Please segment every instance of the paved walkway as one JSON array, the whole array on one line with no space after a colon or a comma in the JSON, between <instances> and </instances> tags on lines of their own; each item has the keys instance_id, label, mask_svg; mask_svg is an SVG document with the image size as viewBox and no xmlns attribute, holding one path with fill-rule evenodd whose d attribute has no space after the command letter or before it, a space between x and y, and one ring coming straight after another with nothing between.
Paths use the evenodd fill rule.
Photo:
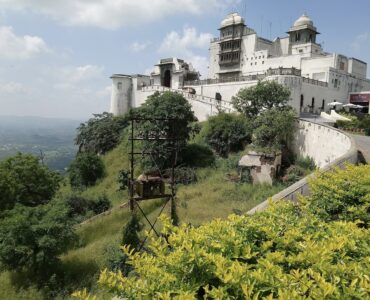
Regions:
<instances>
[{"instance_id":1,"label":"paved walkway","mask_svg":"<svg viewBox=\"0 0 370 300\"><path fill-rule=\"evenodd\" d=\"M370 164L370 137L366 136L358 135L353 135L354 138L356 142L358 149L360 150L368 164Z\"/></svg>"}]
</instances>

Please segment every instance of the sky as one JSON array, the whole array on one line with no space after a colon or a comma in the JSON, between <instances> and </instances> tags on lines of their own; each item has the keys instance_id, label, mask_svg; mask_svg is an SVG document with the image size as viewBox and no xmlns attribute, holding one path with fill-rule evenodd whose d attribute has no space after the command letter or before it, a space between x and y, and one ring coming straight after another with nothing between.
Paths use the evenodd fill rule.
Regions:
<instances>
[{"instance_id":1,"label":"sky","mask_svg":"<svg viewBox=\"0 0 370 300\"><path fill-rule=\"evenodd\" d=\"M320 33L318 39L325 51L338 53L357 58L370 63L370 0L364 0L163 0L0 0L0 115L58 117L85 120L93 114L109 110L111 82L110 77L113 73L134 74L149 74L154 66L161 58L178 57L192 63L200 72L203 78L207 77L209 39L218 36L219 23L228 13L238 12L245 18L247 26L256 30L258 34L266 38L283 37L294 22L304 13L309 15Z\"/></svg>"}]
</instances>

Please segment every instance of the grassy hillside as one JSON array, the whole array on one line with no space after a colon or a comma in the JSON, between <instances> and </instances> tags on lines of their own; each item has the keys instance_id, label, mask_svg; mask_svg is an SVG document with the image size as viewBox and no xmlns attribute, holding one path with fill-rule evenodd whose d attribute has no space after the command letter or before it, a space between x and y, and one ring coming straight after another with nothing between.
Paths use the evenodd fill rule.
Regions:
<instances>
[{"instance_id":1,"label":"grassy hillside","mask_svg":"<svg viewBox=\"0 0 370 300\"><path fill-rule=\"evenodd\" d=\"M112 201L113 209L109 214L95 218L90 221L78 226L77 231L80 241L79 245L61 257L62 264L61 269L63 274L65 290L60 293L59 299L66 299L71 291L86 287L94 290L99 271L108 266L108 260L112 249L118 249L122 238L122 229L129 217L128 207L120 208L120 205L127 202L127 191L119 191L117 180L118 172L122 169L128 169L127 141L123 140L119 146L102 157L106 168L106 176L93 187L89 188L82 192L83 196L94 198L101 194L105 194ZM235 183L227 179L228 174L235 172L238 159L240 155L235 154L226 159L217 159L215 166L196 170L198 182L190 185L178 185L177 190L177 209L180 221L194 225L198 225L215 218L225 218L232 213L240 214L244 213L268 197L283 189L283 185L267 186L254 186L250 184ZM2 289L0 293L0 299L37 299L41 299L41 294L32 285L27 292L21 290L17 291L11 283L11 273L0 273L0 285ZM160 200L153 200L140 203L152 221L156 218L164 201ZM73 192L67 182L59 192L59 197ZM143 218L141 222L145 225L144 229L149 229ZM169 204L163 212L169 214Z\"/></svg>"}]
</instances>

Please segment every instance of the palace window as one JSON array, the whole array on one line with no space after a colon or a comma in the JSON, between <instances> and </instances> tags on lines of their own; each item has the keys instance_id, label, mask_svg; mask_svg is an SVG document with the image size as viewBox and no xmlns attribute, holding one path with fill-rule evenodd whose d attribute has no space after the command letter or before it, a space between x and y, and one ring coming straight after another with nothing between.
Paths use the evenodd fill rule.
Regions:
<instances>
[{"instance_id":1,"label":"palace window","mask_svg":"<svg viewBox=\"0 0 370 300\"><path fill-rule=\"evenodd\" d=\"M122 82L118 82L117 84L117 88L118 90L122 90Z\"/></svg>"}]
</instances>

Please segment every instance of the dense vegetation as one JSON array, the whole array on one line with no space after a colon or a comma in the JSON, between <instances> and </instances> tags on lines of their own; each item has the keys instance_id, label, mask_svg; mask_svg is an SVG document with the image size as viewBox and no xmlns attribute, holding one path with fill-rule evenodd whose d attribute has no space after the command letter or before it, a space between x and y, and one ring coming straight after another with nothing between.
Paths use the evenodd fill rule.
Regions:
<instances>
[{"instance_id":1,"label":"dense vegetation","mask_svg":"<svg viewBox=\"0 0 370 300\"><path fill-rule=\"evenodd\" d=\"M94 117L89 119L86 123L81 123L77 130L78 132L75 141L76 144L79 148L79 152L92 152L98 154L103 154L112 149L119 143L121 135L122 130L127 126L128 120L126 116L120 117L116 117L109 113L105 112L101 114L94 114Z\"/></svg>"},{"instance_id":2,"label":"dense vegetation","mask_svg":"<svg viewBox=\"0 0 370 300\"><path fill-rule=\"evenodd\" d=\"M95 279L100 270L106 268L111 271L121 270L127 275L133 269L128 263L128 256L119 250L119 244L129 244L137 250L145 238L144 232L149 226L137 215L131 217L126 209L120 211L119 207L127 201L127 189L128 137L131 129L127 117L114 118L110 113L95 116L79 127L77 140L79 152L69 169L69 180L64 180L59 191L55 194L60 182L60 177L46 168L33 156L31 169L26 162L18 167L19 174L25 173L22 182L18 183L20 199L16 206L9 206L0 216L0 268L0 283L5 287L0 293L0 298L10 294L15 299L24 297L23 289L27 290L31 299L51 298L64 299L74 290L86 287L98 293L99 297L106 293L95 286ZM253 141L257 146L268 134L255 134L271 125L270 113L278 130L268 132L276 145L285 144L293 132L294 119L283 119L282 114L289 113L289 109L282 104L251 117L223 113L201 124L195 123L196 119L190 105L180 94L166 93L150 96L145 105L130 113L145 118L176 118L177 122L173 126L167 122L144 122L137 128L140 135L151 137L159 132L164 136L180 138L175 147L179 150L175 178L177 185L176 215L166 207L163 213L171 215L172 222L197 226L217 218L225 218L232 213L239 215L244 214L263 200L281 190L284 186L278 182L273 185L253 185L247 182L238 168L238 162L245 146ZM154 157L137 166L135 176L153 168L166 169L172 164L172 152L167 149L173 147L173 141L158 141L149 144L139 143L138 151L152 152ZM31 170L36 169L40 181L43 177L56 178L55 187L48 181L44 184L49 192L42 200L27 207L22 201L28 195L22 184L33 181ZM142 202L143 209L147 214L152 222L159 213L164 200ZM113 208L100 218L89 218ZM4 174L13 173L13 168L5 168ZM302 160L303 164L312 167L311 161ZM298 177L288 176L288 182L294 181ZM162 227L156 223L155 227L158 232ZM4 187L8 184L8 180L3 180ZM19 290L15 294L14 287ZM279 134L276 140L274 134Z\"/></svg>"},{"instance_id":3,"label":"dense vegetation","mask_svg":"<svg viewBox=\"0 0 370 300\"><path fill-rule=\"evenodd\" d=\"M264 212L251 216L230 216L227 221L216 220L195 229L186 225L174 228L166 218L162 220L162 238L151 237L147 252L134 252L127 246L123 250L134 270L127 276L106 270L102 272L99 280L100 284L114 295L126 299L148 298L153 299L275 299L364 299L368 293L369 280L368 275L370 270L368 264L370 237L366 224L358 218L357 210L363 216L364 209L369 215L370 185L370 166L349 166L344 170L336 170L332 173L320 175L311 183L312 195L300 207L287 202L274 205ZM339 179L331 182L330 193L326 196L330 203L340 204L342 210L332 210L317 204L315 200L325 194L330 179ZM81 299L90 299L84 290L74 295ZM346 178L363 177L362 180L349 183ZM345 194L343 192L343 182L347 182Z\"/></svg>"},{"instance_id":4,"label":"dense vegetation","mask_svg":"<svg viewBox=\"0 0 370 300\"><path fill-rule=\"evenodd\" d=\"M18 153L18 154L0 162L0 210L11 209L17 204L21 204L27 206L36 206L40 204L44 204L51 200L58 189L61 179L58 173L50 170L45 166L39 163L39 159L32 155Z\"/></svg>"},{"instance_id":5,"label":"dense vegetation","mask_svg":"<svg viewBox=\"0 0 370 300\"><path fill-rule=\"evenodd\" d=\"M147 139L152 139L149 141L143 141L142 146L142 151L151 155L144 157L144 167L147 169L157 169L162 170L170 167L175 163L174 150L180 152L185 148L188 141L193 134L197 132L197 128L191 125L198 119L195 116L190 103L180 94L169 92L156 93L149 97L142 106L132 111L131 114L138 118L150 118L159 120L154 120L138 122L137 126L137 130L140 136ZM162 140L165 138L170 140Z\"/></svg>"}]
</instances>

